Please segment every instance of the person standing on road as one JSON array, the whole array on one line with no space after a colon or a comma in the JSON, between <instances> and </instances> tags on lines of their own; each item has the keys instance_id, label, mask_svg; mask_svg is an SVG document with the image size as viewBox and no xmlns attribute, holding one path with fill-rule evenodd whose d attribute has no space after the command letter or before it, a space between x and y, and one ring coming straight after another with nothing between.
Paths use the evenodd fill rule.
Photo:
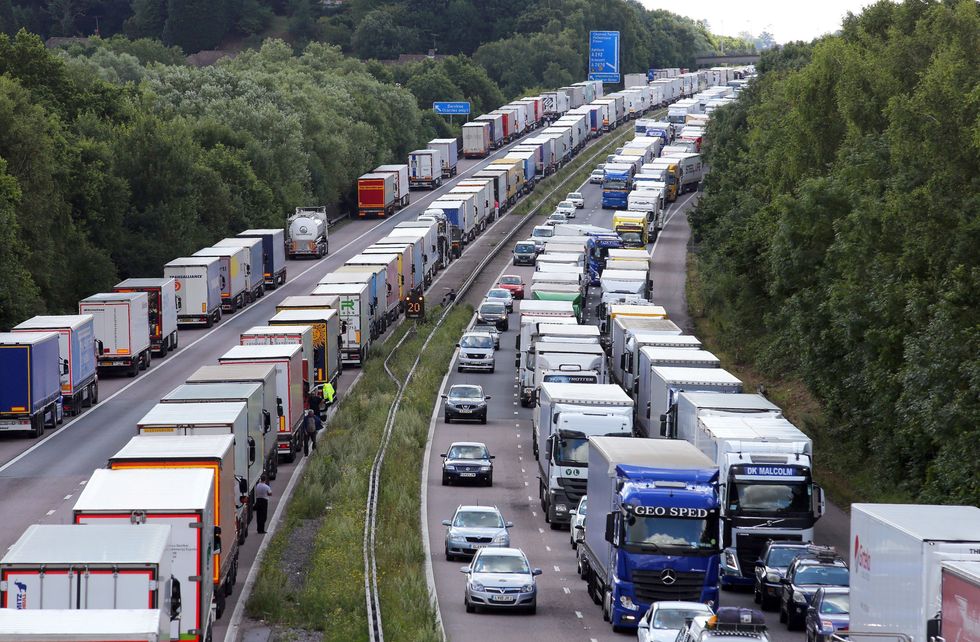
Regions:
<instances>
[{"instance_id":1,"label":"person standing on road","mask_svg":"<svg viewBox=\"0 0 980 642\"><path fill-rule=\"evenodd\" d=\"M326 405L329 406L334 403L335 390L331 382L328 381L323 384L322 389L322 396Z\"/></svg>"},{"instance_id":2,"label":"person standing on road","mask_svg":"<svg viewBox=\"0 0 980 642\"><path fill-rule=\"evenodd\" d=\"M308 410L303 422L303 442L304 456L308 456L310 451L310 442L313 441L313 451L316 447L315 437L318 427L319 418L311 409Z\"/></svg>"},{"instance_id":3,"label":"person standing on road","mask_svg":"<svg viewBox=\"0 0 980 642\"><path fill-rule=\"evenodd\" d=\"M269 485L267 476L264 474L260 477L260 481L255 488L255 492L257 531L260 535L266 533L265 527L267 518L269 498L272 496L272 491Z\"/></svg>"},{"instance_id":4,"label":"person standing on road","mask_svg":"<svg viewBox=\"0 0 980 642\"><path fill-rule=\"evenodd\" d=\"M323 400L321 398L319 389L317 386L313 386L309 392L308 399L309 408L313 411L315 415L319 416L322 411Z\"/></svg>"}]
</instances>

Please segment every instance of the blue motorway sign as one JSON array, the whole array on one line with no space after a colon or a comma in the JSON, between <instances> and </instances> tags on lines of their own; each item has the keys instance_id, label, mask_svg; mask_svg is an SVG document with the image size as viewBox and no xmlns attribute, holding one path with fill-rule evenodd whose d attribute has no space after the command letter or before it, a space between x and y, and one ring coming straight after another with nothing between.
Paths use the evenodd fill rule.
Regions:
<instances>
[{"instance_id":1,"label":"blue motorway sign","mask_svg":"<svg viewBox=\"0 0 980 642\"><path fill-rule=\"evenodd\" d=\"M433 109L437 114L446 115L466 115L470 114L470 102L433 102Z\"/></svg>"},{"instance_id":2,"label":"blue motorway sign","mask_svg":"<svg viewBox=\"0 0 980 642\"><path fill-rule=\"evenodd\" d=\"M619 51L620 31L591 31L590 35L589 58L589 79L612 83L618 83L620 79L620 66Z\"/></svg>"}]
</instances>

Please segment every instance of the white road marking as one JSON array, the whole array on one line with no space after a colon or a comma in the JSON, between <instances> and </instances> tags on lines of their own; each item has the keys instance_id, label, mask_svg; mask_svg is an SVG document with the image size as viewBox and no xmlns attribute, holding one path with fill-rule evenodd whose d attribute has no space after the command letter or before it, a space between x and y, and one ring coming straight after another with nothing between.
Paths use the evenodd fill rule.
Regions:
<instances>
[{"instance_id":1,"label":"white road marking","mask_svg":"<svg viewBox=\"0 0 980 642\"><path fill-rule=\"evenodd\" d=\"M518 449L521 449L522 447L521 443L520 445L519 443L517 446Z\"/></svg>"},{"instance_id":2,"label":"white road marking","mask_svg":"<svg viewBox=\"0 0 980 642\"><path fill-rule=\"evenodd\" d=\"M529 482L525 481L524 483L525 487L529 486Z\"/></svg>"},{"instance_id":3,"label":"white road marking","mask_svg":"<svg viewBox=\"0 0 980 642\"><path fill-rule=\"evenodd\" d=\"M538 528L540 534L544 534L544 530L542 528Z\"/></svg>"},{"instance_id":4,"label":"white road marking","mask_svg":"<svg viewBox=\"0 0 980 642\"><path fill-rule=\"evenodd\" d=\"M571 592L569 588L567 587L563 587L563 590L565 594L570 594Z\"/></svg>"},{"instance_id":5,"label":"white road marking","mask_svg":"<svg viewBox=\"0 0 980 642\"><path fill-rule=\"evenodd\" d=\"M579 619L583 619L583 614L579 611L575 611L576 617Z\"/></svg>"},{"instance_id":6,"label":"white road marking","mask_svg":"<svg viewBox=\"0 0 980 642\"><path fill-rule=\"evenodd\" d=\"M73 495L71 494L64 496L64 500L70 500Z\"/></svg>"},{"instance_id":7,"label":"white road marking","mask_svg":"<svg viewBox=\"0 0 980 642\"><path fill-rule=\"evenodd\" d=\"M52 509L48 511L47 511L46 515L49 516L55 513L56 511L56 509Z\"/></svg>"},{"instance_id":8,"label":"white road marking","mask_svg":"<svg viewBox=\"0 0 980 642\"><path fill-rule=\"evenodd\" d=\"M552 550L550 546L546 545L545 547L548 552L550 552Z\"/></svg>"},{"instance_id":9,"label":"white road marking","mask_svg":"<svg viewBox=\"0 0 980 642\"><path fill-rule=\"evenodd\" d=\"M526 474L526 469L523 468L521 469L523 474Z\"/></svg>"},{"instance_id":10,"label":"white road marking","mask_svg":"<svg viewBox=\"0 0 980 642\"><path fill-rule=\"evenodd\" d=\"M80 482L80 485L84 485L87 484L87 480L85 480Z\"/></svg>"},{"instance_id":11,"label":"white road marking","mask_svg":"<svg viewBox=\"0 0 980 642\"><path fill-rule=\"evenodd\" d=\"M560 568L558 565L554 565L553 567L556 573L560 573Z\"/></svg>"},{"instance_id":12,"label":"white road marking","mask_svg":"<svg viewBox=\"0 0 980 642\"><path fill-rule=\"evenodd\" d=\"M533 498L530 496L528 496L528 500L529 502L533 502Z\"/></svg>"},{"instance_id":13,"label":"white road marking","mask_svg":"<svg viewBox=\"0 0 980 642\"><path fill-rule=\"evenodd\" d=\"M538 514L534 511L531 511L532 515L532 517L536 517L537 515Z\"/></svg>"}]
</instances>

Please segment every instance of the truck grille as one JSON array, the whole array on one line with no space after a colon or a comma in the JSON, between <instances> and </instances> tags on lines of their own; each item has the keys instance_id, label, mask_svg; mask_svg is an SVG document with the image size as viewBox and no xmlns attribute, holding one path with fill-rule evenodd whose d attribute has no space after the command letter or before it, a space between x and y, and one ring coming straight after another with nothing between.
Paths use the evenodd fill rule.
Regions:
<instances>
[{"instance_id":1,"label":"truck grille","mask_svg":"<svg viewBox=\"0 0 980 642\"><path fill-rule=\"evenodd\" d=\"M736 534L736 553L743 577L754 577L755 563L760 557L766 544L770 540L800 542L802 536L758 534Z\"/></svg>"},{"instance_id":2,"label":"truck grille","mask_svg":"<svg viewBox=\"0 0 980 642\"><path fill-rule=\"evenodd\" d=\"M671 569L661 570L633 570L634 589L639 600L649 603L660 601L700 601L705 579L705 573L696 571L692 572L679 571Z\"/></svg>"},{"instance_id":3,"label":"truck grille","mask_svg":"<svg viewBox=\"0 0 980 642\"><path fill-rule=\"evenodd\" d=\"M577 504L581 497L586 494L587 484L587 479L560 478L559 485L565 493L568 498L573 504Z\"/></svg>"}]
</instances>

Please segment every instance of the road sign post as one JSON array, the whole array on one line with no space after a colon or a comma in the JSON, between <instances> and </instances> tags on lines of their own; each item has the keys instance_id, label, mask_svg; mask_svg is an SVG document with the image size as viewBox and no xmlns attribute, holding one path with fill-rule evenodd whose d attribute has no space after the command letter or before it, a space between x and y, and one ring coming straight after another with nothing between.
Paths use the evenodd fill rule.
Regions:
<instances>
[{"instance_id":1,"label":"road sign post","mask_svg":"<svg viewBox=\"0 0 980 642\"><path fill-rule=\"evenodd\" d=\"M619 53L620 31L591 31L589 45L589 71L588 76L589 80L598 80L604 83L620 83L620 62Z\"/></svg>"}]
</instances>

